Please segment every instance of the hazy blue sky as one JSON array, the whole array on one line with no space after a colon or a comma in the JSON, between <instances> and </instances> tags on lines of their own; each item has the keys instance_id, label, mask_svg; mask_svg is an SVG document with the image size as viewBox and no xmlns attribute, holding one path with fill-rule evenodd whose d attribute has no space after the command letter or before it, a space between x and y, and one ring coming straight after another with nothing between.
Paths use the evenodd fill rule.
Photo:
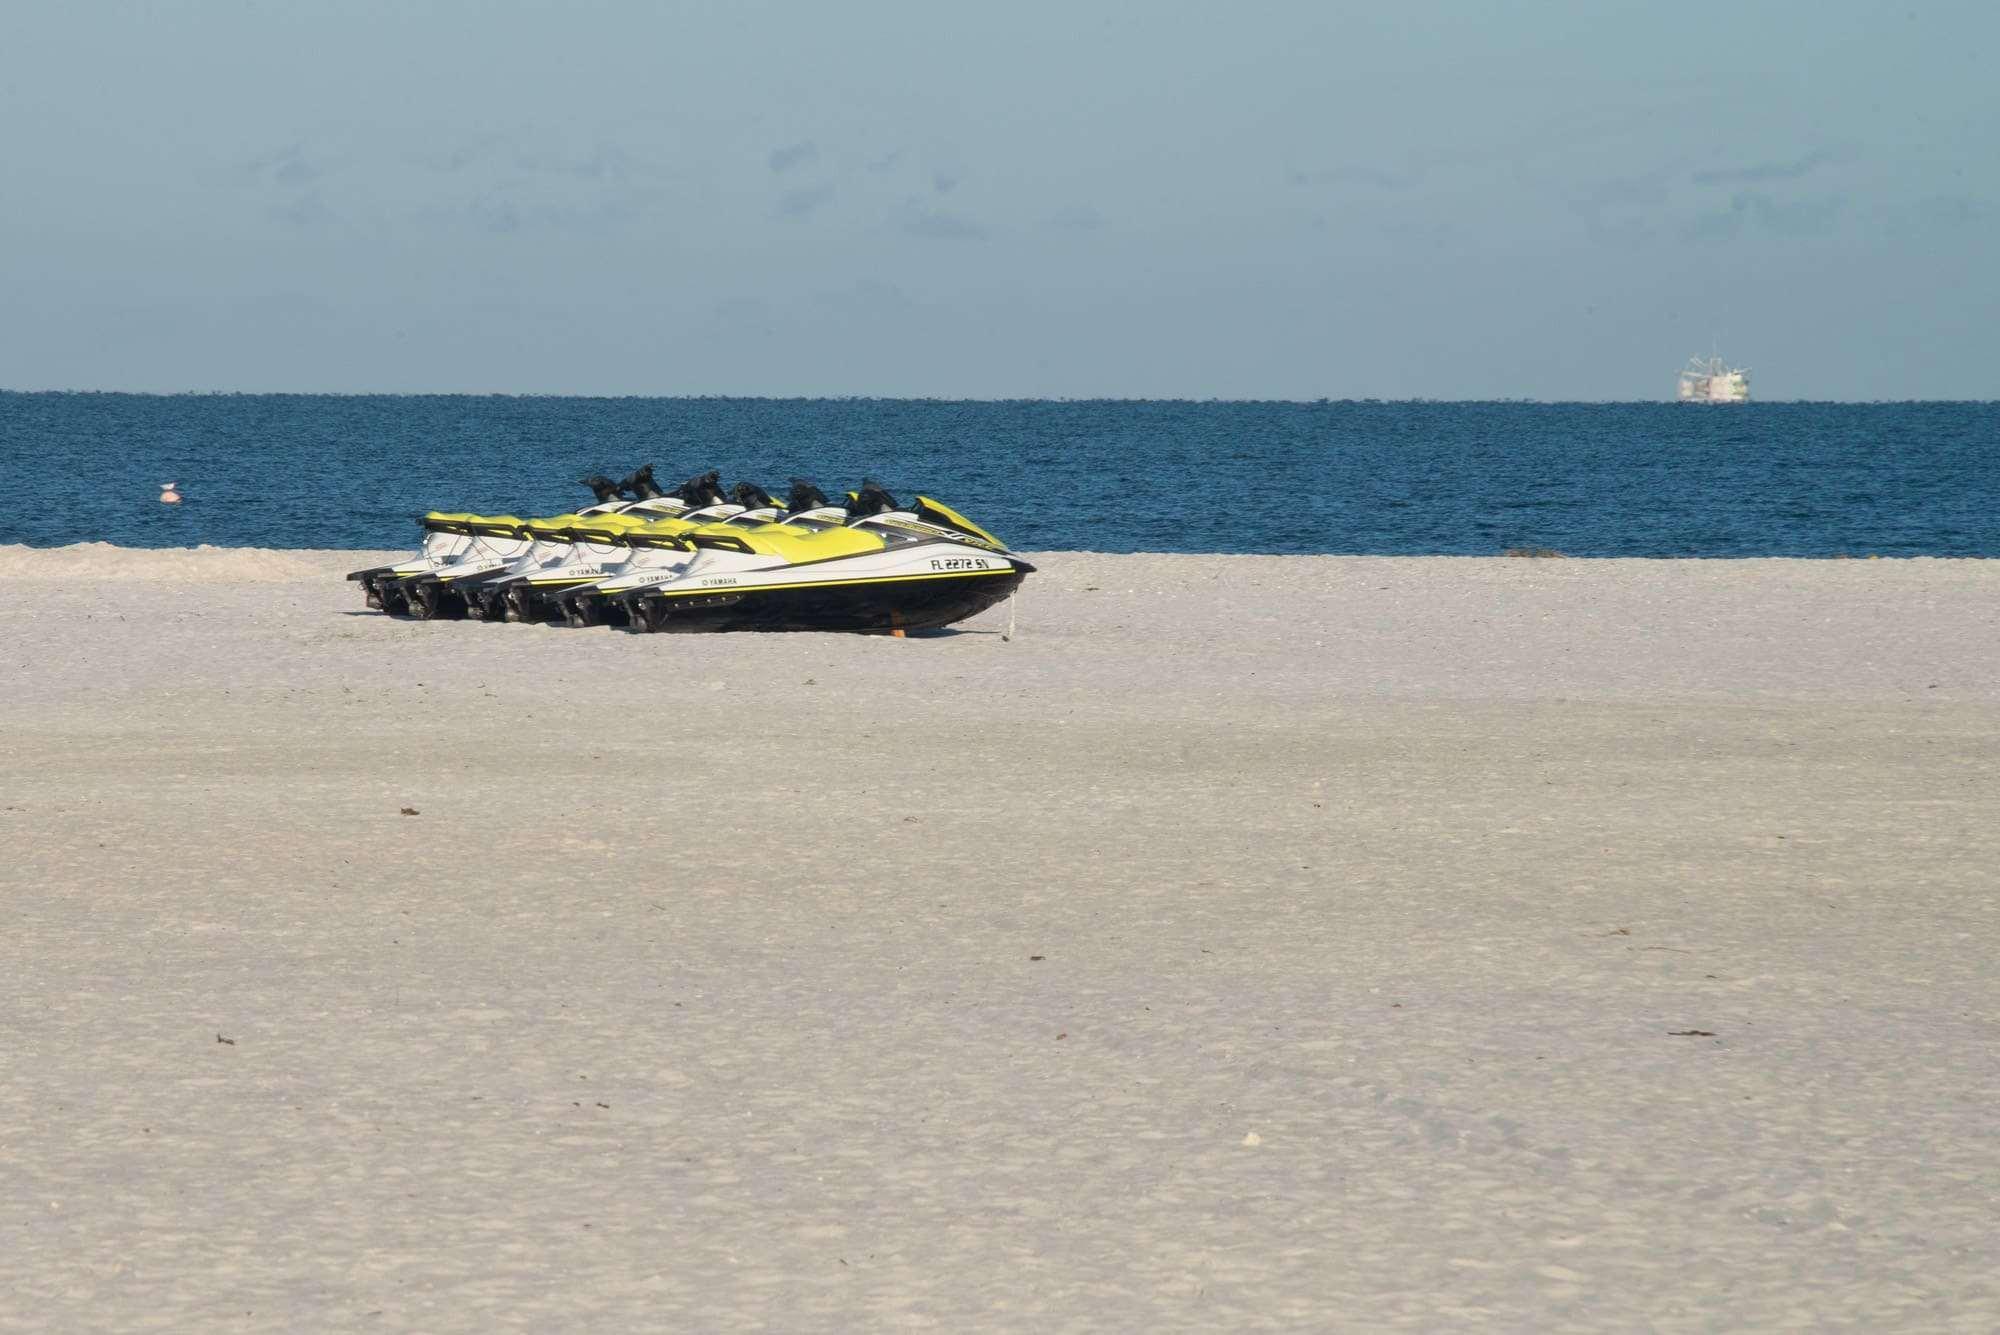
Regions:
<instances>
[{"instance_id":1,"label":"hazy blue sky","mask_svg":"<svg viewBox=\"0 0 2000 1335\"><path fill-rule=\"evenodd\" d=\"M2000 397L2000 4L1987 0L1446 4L1024 0L978 4L440 0L9 0L0 6L0 387L794 395L1660 398L1685 358L1710 344L1753 368L1758 398Z\"/></svg>"}]
</instances>

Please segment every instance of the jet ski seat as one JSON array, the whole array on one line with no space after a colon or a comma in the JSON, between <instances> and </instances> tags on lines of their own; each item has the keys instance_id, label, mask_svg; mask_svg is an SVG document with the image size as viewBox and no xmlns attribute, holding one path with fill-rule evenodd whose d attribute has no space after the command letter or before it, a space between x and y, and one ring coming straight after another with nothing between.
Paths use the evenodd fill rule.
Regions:
<instances>
[{"instance_id":1,"label":"jet ski seat","mask_svg":"<svg viewBox=\"0 0 2000 1335\"><path fill-rule=\"evenodd\" d=\"M527 521L513 515L484 515L468 513L430 512L423 517L422 526L427 532L442 532L486 536L517 537Z\"/></svg>"},{"instance_id":2,"label":"jet ski seat","mask_svg":"<svg viewBox=\"0 0 2000 1335\"><path fill-rule=\"evenodd\" d=\"M696 548L707 548L770 557L788 564L800 564L883 550L887 545L880 535L845 527L813 529L787 524L774 524L749 530L709 526L686 535Z\"/></svg>"},{"instance_id":3,"label":"jet ski seat","mask_svg":"<svg viewBox=\"0 0 2000 1335\"><path fill-rule=\"evenodd\" d=\"M546 540L566 540L574 534L591 541L591 535L615 534L630 529L646 527L653 521L620 513L603 514L571 514L527 521L525 527L530 536Z\"/></svg>"}]
</instances>

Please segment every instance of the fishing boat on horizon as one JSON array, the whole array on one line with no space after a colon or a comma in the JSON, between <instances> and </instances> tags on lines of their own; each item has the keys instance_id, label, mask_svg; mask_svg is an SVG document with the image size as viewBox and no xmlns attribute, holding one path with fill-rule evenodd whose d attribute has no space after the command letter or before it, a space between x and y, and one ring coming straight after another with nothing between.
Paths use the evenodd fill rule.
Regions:
<instances>
[{"instance_id":1,"label":"fishing boat on horizon","mask_svg":"<svg viewBox=\"0 0 2000 1335\"><path fill-rule=\"evenodd\" d=\"M1728 367L1720 356L1712 352L1710 358L1693 357L1680 373L1677 396L1679 403L1740 404L1749 402L1749 368Z\"/></svg>"}]
</instances>

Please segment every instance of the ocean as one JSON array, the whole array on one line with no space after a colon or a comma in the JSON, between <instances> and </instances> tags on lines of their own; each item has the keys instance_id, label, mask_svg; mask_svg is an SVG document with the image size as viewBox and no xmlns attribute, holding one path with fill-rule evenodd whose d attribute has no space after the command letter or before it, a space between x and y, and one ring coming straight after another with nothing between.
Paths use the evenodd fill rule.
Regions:
<instances>
[{"instance_id":1,"label":"ocean","mask_svg":"<svg viewBox=\"0 0 2000 1335\"><path fill-rule=\"evenodd\" d=\"M663 484L712 468L775 490L803 475L833 494L871 476L898 494L923 492L964 511L1021 550L1484 555L1535 547L1580 557L2000 556L2000 403L1674 405L1410 402L987 401L580 398L480 396L145 395L0 392L0 543L385 549L415 545L414 518L428 508L528 515L561 513L591 500L576 478L654 464ZM184 504L160 505L158 485L177 481Z\"/></svg>"}]
</instances>

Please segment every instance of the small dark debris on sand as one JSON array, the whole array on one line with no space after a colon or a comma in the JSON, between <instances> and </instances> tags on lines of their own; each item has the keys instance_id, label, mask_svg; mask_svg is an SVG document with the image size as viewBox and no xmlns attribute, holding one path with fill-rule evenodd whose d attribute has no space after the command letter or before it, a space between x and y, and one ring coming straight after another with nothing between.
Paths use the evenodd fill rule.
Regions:
<instances>
[{"instance_id":1,"label":"small dark debris on sand","mask_svg":"<svg viewBox=\"0 0 2000 1335\"><path fill-rule=\"evenodd\" d=\"M1680 1031L1669 1031L1669 1036L1684 1036L1713 1037L1717 1035L1713 1032L1695 1029Z\"/></svg>"},{"instance_id":2,"label":"small dark debris on sand","mask_svg":"<svg viewBox=\"0 0 2000 1335\"><path fill-rule=\"evenodd\" d=\"M413 807L406 806L399 809L402 816L417 816L420 814L419 810Z\"/></svg>"}]
</instances>

